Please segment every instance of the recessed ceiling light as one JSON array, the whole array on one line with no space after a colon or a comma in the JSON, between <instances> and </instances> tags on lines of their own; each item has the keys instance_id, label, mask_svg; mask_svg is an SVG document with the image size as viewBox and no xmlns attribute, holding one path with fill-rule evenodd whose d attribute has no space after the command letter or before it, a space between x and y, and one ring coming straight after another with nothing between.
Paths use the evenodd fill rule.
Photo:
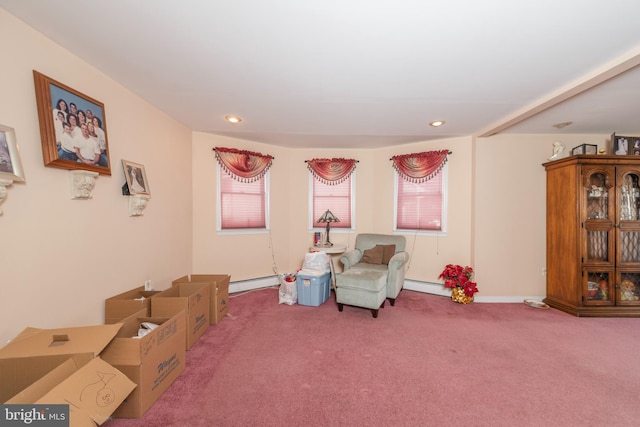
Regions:
<instances>
[{"instance_id":1,"label":"recessed ceiling light","mask_svg":"<svg viewBox=\"0 0 640 427\"><path fill-rule=\"evenodd\" d=\"M243 120L240 117L236 116L225 116L225 120L226 120L230 123L235 124L239 123Z\"/></svg>"},{"instance_id":2,"label":"recessed ceiling light","mask_svg":"<svg viewBox=\"0 0 640 427\"><path fill-rule=\"evenodd\" d=\"M445 124L446 122L442 120L437 120L429 123L430 126L435 127L439 127Z\"/></svg>"},{"instance_id":3,"label":"recessed ceiling light","mask_svg":"<svg viewBox=\"0 0 640 427\"><path fill-rule=\"evenodd\" d=\"M556 128L561 129L572 124L574 122L568 121L566 122L559 123L552 125L552 126Z\"/></svg>"}]
</instances>

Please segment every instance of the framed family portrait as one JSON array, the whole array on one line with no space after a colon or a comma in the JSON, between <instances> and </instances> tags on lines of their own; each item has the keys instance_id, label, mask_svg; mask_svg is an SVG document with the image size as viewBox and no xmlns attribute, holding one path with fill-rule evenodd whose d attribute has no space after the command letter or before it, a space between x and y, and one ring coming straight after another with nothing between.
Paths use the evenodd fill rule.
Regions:
<instances>
[{"instance_id":1,"label":"framed family portrait","mask_svg":"<svg viewBox=\"0 0 640 427\"><path fill-rule=\"evenodd\" d=\"M0 124L0 179L7 179L13 181L25 182L25 178L14 129Z\"/></svg>"},{"instance_id":2,"label":"framed family portrait","mask_svg":"<svg viewBox=\"0 0 640 427\"><path fill-rule=\"evenodd\" d=\"M84 170L93 171L103 175L111 175L111 166L108 143L104 104L42 74L33 70L44 164L51 167L73 170Z\"/></svg>"},{"instance_id":3,"label":"framed family portrait","mask_svg":"<svg viewBox=\"0 0 640 427\"><path fill-rule=\"evenodd\" d=\"M129 161L123 159L122 162L126 181L128 188L130 194L143 194L150 195L149 186L144 166L140 164Z\"/></svg>"}]
</instances>

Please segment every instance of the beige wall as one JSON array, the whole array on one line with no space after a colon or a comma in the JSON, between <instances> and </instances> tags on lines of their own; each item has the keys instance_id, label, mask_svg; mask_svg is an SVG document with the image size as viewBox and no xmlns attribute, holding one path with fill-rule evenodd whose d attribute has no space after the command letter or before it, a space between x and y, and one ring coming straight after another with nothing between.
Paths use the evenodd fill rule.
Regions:
<instances>
[{"instance_id":1,"label":"beige wall","mask_svg":"<svg viewBox=\"0 0 640 427\"><path fill-rule=\"evenodd\" d=\"M542 272L546 262L545 219L546 179L543 164L552 153L552 143L560 139L568 149L583 143L595 144L605 148L608 135L500 135L475 141L471 137L447 139L372 150L317 150L287 149L200 133L194 133L194 272L224 272L232 275L232 281L272 276L274 261L279 272L291 272L299 268L313 236L308 229L308 173L303 160L318 157L349 157L359 159L356 178L356 232L332 231L332 241L352 248L357 232L392 233L393 215L393 171L389 159L392 155L447 148L453 152L448 161L449 169L448 232L442 236L407 235L407 249L412 255L406 279L439 284L438 275L447 263L470 265L475 268L480 291L477 301L519 301L523 298L545 296L545 277ZM211 148L217 145L258 151L275 156L271 177L271 235L217 236L215 230L215 162Z\"/></svg>"},{"instance_id":2,"label":"beige wall","mask_svg":"<svg viewBox=\"0 0 640 427\"><path fill-rule=\"evenodd\" d=\"M545 232L545 177L542 165L551 154L552 141L562 140L568 149L584 142L604 146L608 135L502 135L476 140L468 136L372 150L314 150L290 149L189 131L118 84L0 9L0 47L4 58L0 83L0 123L15 128L27 181L10 186L0 219L0 345L26 327L60 327L102 323L104 299L152 280L157 289L167 288L171 279L187 273L230 273L233 281L255 279L298 269L313 238L308 226L308 173L304 160L316 157L351 157L359 160L356 178L356 232L332 231L332 241L352 248L357 232L391 233L393 218L393 171L389 159L392 155L447 148L454 152L449 158L449 211L447 236L407 235L407 249L412 256L407 279L438 283L437 275L447 263L470 264L476 269L480 292L477 300L515 300L529 296L544 296ZM43 166L32 74L33 68L105 104L113 176L99 176L92 200L70 200L68 171ZM216 165L212 147L223 146L269 153L275 157L271 173L271 230L269 234L223 235L216 234ZM143 217L128 217L127 198L120 193L124 178L120 162L123 158L145 165L152 195Z\"/></svg>"},{"instance_id":3,"label":"beige wall","mask_svg":"<svg viewBox=\"0 0 640 427\"><path fill-rule=\"evenodd\" d=\"M151 279L157 288L167 287L172 279L189 272L192 258L191 132L123 87L0 9L0 49L3 59L0 74L0 123L15 129L27 182L9 186L7 199L0 206L4 212L0 219L0 346L26 327L63 327L103 323L104 298L143 284L144 280ZM70 171L45 167L43 163L32 73L34 69L103 103L105 107L112 175L98 177L91 200L70 200ZM143 217L128 217L128 199L120 193L125 180L121 164L122 158L144 164L152 195Z\"/></svg>"},{"instance_id":4,"label":"beige wall","mask_svg":"<svg viewBox=\"0 0 640 427\"><path fill-rule=\"evenodd\" d=\"M423 281L435 281L443 266L448 262L469 263L471 255L470 237L471 221L471 161L470 138L459 138L374 150L326 150L288 149L196 132L193 138L194 215L194 231L193 272L230 273L233 281L272 276L274 272L274 260L277 271L284 273L294 271L301 267L304 256L313 240L313 233L308 227L308 187L309 173L303 161L318 157L345 157L359 160L356 170L356 230L352 232L333 229L331 241L353 247L356 234L360 232L391 233L393 228L393 169L389 160L392 155L447 148L455 152L449 158L449 232L443 237L407 235L407 247L413 256L407 278ZM216 164L212 149L217 146L251 150L275 156L271 172L271 234L233 235L216 235Z\"/></svg>"},{"instance_id":5,"label":"beige wall","mask_svg":"<svg viewBox=\"0 0 640 427\"><path fill-rule=\"evenodd\" d=\"M474 253L473 264L476 268L476 277L480 291L478 299L502 297L515 297L537 297L546 295L546 278L542 271L546 263L546 179L543 165L551 155L553 142L558 140L564 143L568 152L574 147L584 143L595 144L604 149L609 139L607 135L558 135L499 135L478 140L477 147L475 186Z\"/></svg>"}]
</instances>

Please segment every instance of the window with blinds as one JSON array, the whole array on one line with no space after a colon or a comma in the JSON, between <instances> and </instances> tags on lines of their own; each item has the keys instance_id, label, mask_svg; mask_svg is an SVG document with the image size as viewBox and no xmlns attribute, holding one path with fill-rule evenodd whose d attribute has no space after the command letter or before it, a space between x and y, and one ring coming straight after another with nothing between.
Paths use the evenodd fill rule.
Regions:
<instances>
[{"instance_id":1,"label":"window with blinds","mask_svg":"<svg viewBox=\"0 0 640 427\"><path fill-rule=\"evenodd\" d=\"M312 228L324 228L326 224L316 222L326 210L330 210L341 222L331 223L331 228L352 228L353 192L353 184L355 176L355 171L346 180L339 184L333 185L328 185L323 183L318 180L310 173L311 187L311 213L310 224L312 224Z\"/></svg>"},{"instance_id":2,"label":"window with blinds","mask_svg":"<svg viewBox=\"0 0 640 427\"><path fill-rule=\"evenodd\" d=\"M218 230L268 229L267 219L268 217L268 187L269 175L268 171L261 179L250 183L240 182L234 179L227 173L223 171L218 166L218 189L218 203L219 219Z\"/></svg>"},{"instance_id":3,"label":"window with blinds","mask_svg":"<svg viewBox=\"0 0 640 427\"><path fill-rule=\"evenodd\" d=\"M444 218L446 218L446 185L447 165L439 173L428 181L421 183L412 183L401 178L395 173L396 186L395 211L395 226L397 231L425 231L442 232L446 231Z\"/></svg>"}]
</instances>

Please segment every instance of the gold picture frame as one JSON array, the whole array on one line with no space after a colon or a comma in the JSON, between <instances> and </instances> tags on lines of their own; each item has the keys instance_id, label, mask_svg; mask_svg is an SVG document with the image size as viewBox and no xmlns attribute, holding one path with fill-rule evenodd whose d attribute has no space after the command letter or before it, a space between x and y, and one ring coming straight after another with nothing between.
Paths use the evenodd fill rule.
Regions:
<instances>
[{"instance_id":1,"label":"gold picture frame","mask_svg":"<svg viewBox=\"0 0 640 427\"><path fill-rule=\"evenodd\" d=\"M150 195L149 185L146 174L145 167L141 164L122 159L123 169L129 194L143 194Z\"/></svg>"}]
</instances>

